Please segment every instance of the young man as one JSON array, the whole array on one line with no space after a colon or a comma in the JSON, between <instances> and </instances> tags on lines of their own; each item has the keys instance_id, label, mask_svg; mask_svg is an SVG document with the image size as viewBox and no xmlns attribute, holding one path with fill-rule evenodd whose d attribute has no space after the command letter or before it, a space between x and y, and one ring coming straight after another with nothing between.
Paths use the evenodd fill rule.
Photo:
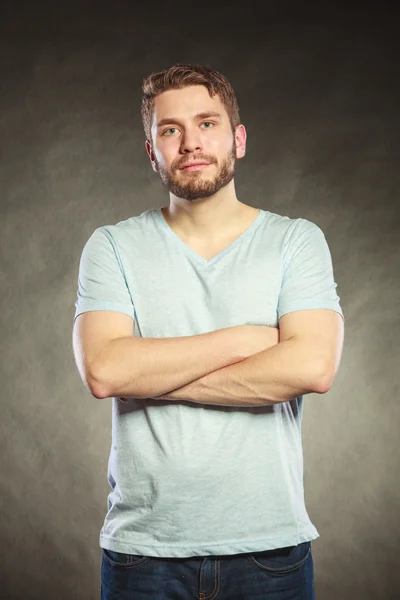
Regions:
<instances>
[{"instance_id":1,"label":"young man","mask_svg":"<svg viewBox=\"0 0 400 600\"><path fill-rule=\"evenodd\" d=\"M102 549L102 599L156 600L178 598L259 599L314 598L311 541L320 536L309 518L304 502L301 428L304 394L323 394L331 387L339 366L344 334L343 315L335 288L330 252L322 230L307 219L282 216L245 204L236 198L234 177L237 160L245 155L246 137L234 91L224 75L202 66L179 65L149 76L143 83L142 117L146 138L145 146L153 168L169 191L169 205L93 231L81 255L73 340L76 362L83 381L96 398L113 397L112 438L108 477L111 488L106 518L99 538Z\"/></svg>"}]
</instances>

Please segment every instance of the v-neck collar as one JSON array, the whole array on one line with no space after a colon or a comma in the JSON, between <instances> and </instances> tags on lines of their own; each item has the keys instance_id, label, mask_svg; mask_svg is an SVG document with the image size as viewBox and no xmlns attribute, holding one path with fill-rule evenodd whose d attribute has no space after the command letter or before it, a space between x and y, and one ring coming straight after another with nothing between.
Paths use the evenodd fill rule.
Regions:
<instances>
[{"instance_id":1,"label":"v-neck collar","mask_svg":"<svg viewBox=\"0 0 400 600\"><path fill-rule=\"evenodd\" d=\"M221 258L239 244L257 228L266 214L266 211L259 209L259 213L251 225L235 240L223 250L208 260L199 254L184 242L171 228L166 221L160 208L153 210L156 218L161 226L172 238L178 246L200 264L207 266Z\"/></svg>"}]
</instances>

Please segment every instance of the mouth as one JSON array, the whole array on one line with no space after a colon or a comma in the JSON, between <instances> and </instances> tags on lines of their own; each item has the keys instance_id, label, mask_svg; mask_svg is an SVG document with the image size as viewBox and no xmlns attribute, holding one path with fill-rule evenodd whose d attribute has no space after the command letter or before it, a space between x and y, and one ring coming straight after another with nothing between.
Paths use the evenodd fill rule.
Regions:
<instances>
[{"instance_id":1,"label":"mouth","mask_svg":"<svg viewBox=\"0 0 400 600\"><path fill-rule=\"evenodd\" d=\"M210 165L212 163L190 163L185 166L181 167L180 171L181 170L187 172L193 171L197 171L202 169Z\"/></svg>"}]
</instances>

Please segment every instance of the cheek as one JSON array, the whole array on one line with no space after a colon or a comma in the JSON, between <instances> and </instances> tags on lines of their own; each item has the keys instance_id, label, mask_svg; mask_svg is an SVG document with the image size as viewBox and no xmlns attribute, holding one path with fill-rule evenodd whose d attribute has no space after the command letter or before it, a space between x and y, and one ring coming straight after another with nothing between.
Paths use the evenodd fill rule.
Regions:
<instances>
[{"instance_id":1,"label":"cheek","mask_svg":"<svg viewBox=\"0 0 400 600\"><path fill-rule=\"evenodd\" d=\"M207 139L208 145L212 146L213 148L222 149L222 144L223 146L221 139L217 136L213 136L209 135Z\"/></svg>"},{"instance_id":2,"label":"cheek","mask_svg":"<svg viewBox=\"0 0 400 600\"><path fill-rule=\"evenodd\" d=\"M221 140L220 138L216 137L209 136L205 142L204 149L207 154L207 150L210 154L217 156L215 157L220 157L226 155L231 148L227 146L226 142Z\"/></svg>"},{"instance_id":3,"label":"cheek","mask_svg":"<svg viewBox=\"0 0 400 600\"><path fill-rule=\"evenodd\" d=\"M163 149L158 149L155 153L155 155L159 164L164 167L169 167L173 161L175 155L174 151L172 151L171 147L166 148L166 147L161 148Z\"/></svg>"}]
</instances>

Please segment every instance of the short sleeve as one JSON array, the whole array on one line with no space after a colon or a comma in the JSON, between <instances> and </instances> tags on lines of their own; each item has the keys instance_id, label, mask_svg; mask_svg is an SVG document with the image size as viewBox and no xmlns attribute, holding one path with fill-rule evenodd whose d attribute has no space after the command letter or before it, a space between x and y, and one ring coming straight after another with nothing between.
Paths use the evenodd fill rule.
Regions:
<instances>
[{"instance_id":1,"label":"short sleeve","mask_svg":"<svg viewBox=\"0 0 400 600\"><path fill-rule=\"evenodd\" d=\"M106 310L124 313L134 318L134 305L128 288L119 254L114 239L107 229L101 227L95 230L84 246L80 259L78 281L77 301L75 303L74 323L78 315L87 311L100 310Z\"/></svg>"},{"instance_id":2,"label":"short sleeve","mask_svg":"<svg viewBox=\"0 0 400 600\"><path fill-rule=\"evenodd\" d=\"M282 284L278 304L278 320L286 313L302 310L313 309L330 309L339 313L344 318L342 310L339 303L340 299L336 292L337 285L334 280L333 268L330 251L324 233L317 225L305 219L297 219L285 246Z\"/></svg>"}]
</instances>

